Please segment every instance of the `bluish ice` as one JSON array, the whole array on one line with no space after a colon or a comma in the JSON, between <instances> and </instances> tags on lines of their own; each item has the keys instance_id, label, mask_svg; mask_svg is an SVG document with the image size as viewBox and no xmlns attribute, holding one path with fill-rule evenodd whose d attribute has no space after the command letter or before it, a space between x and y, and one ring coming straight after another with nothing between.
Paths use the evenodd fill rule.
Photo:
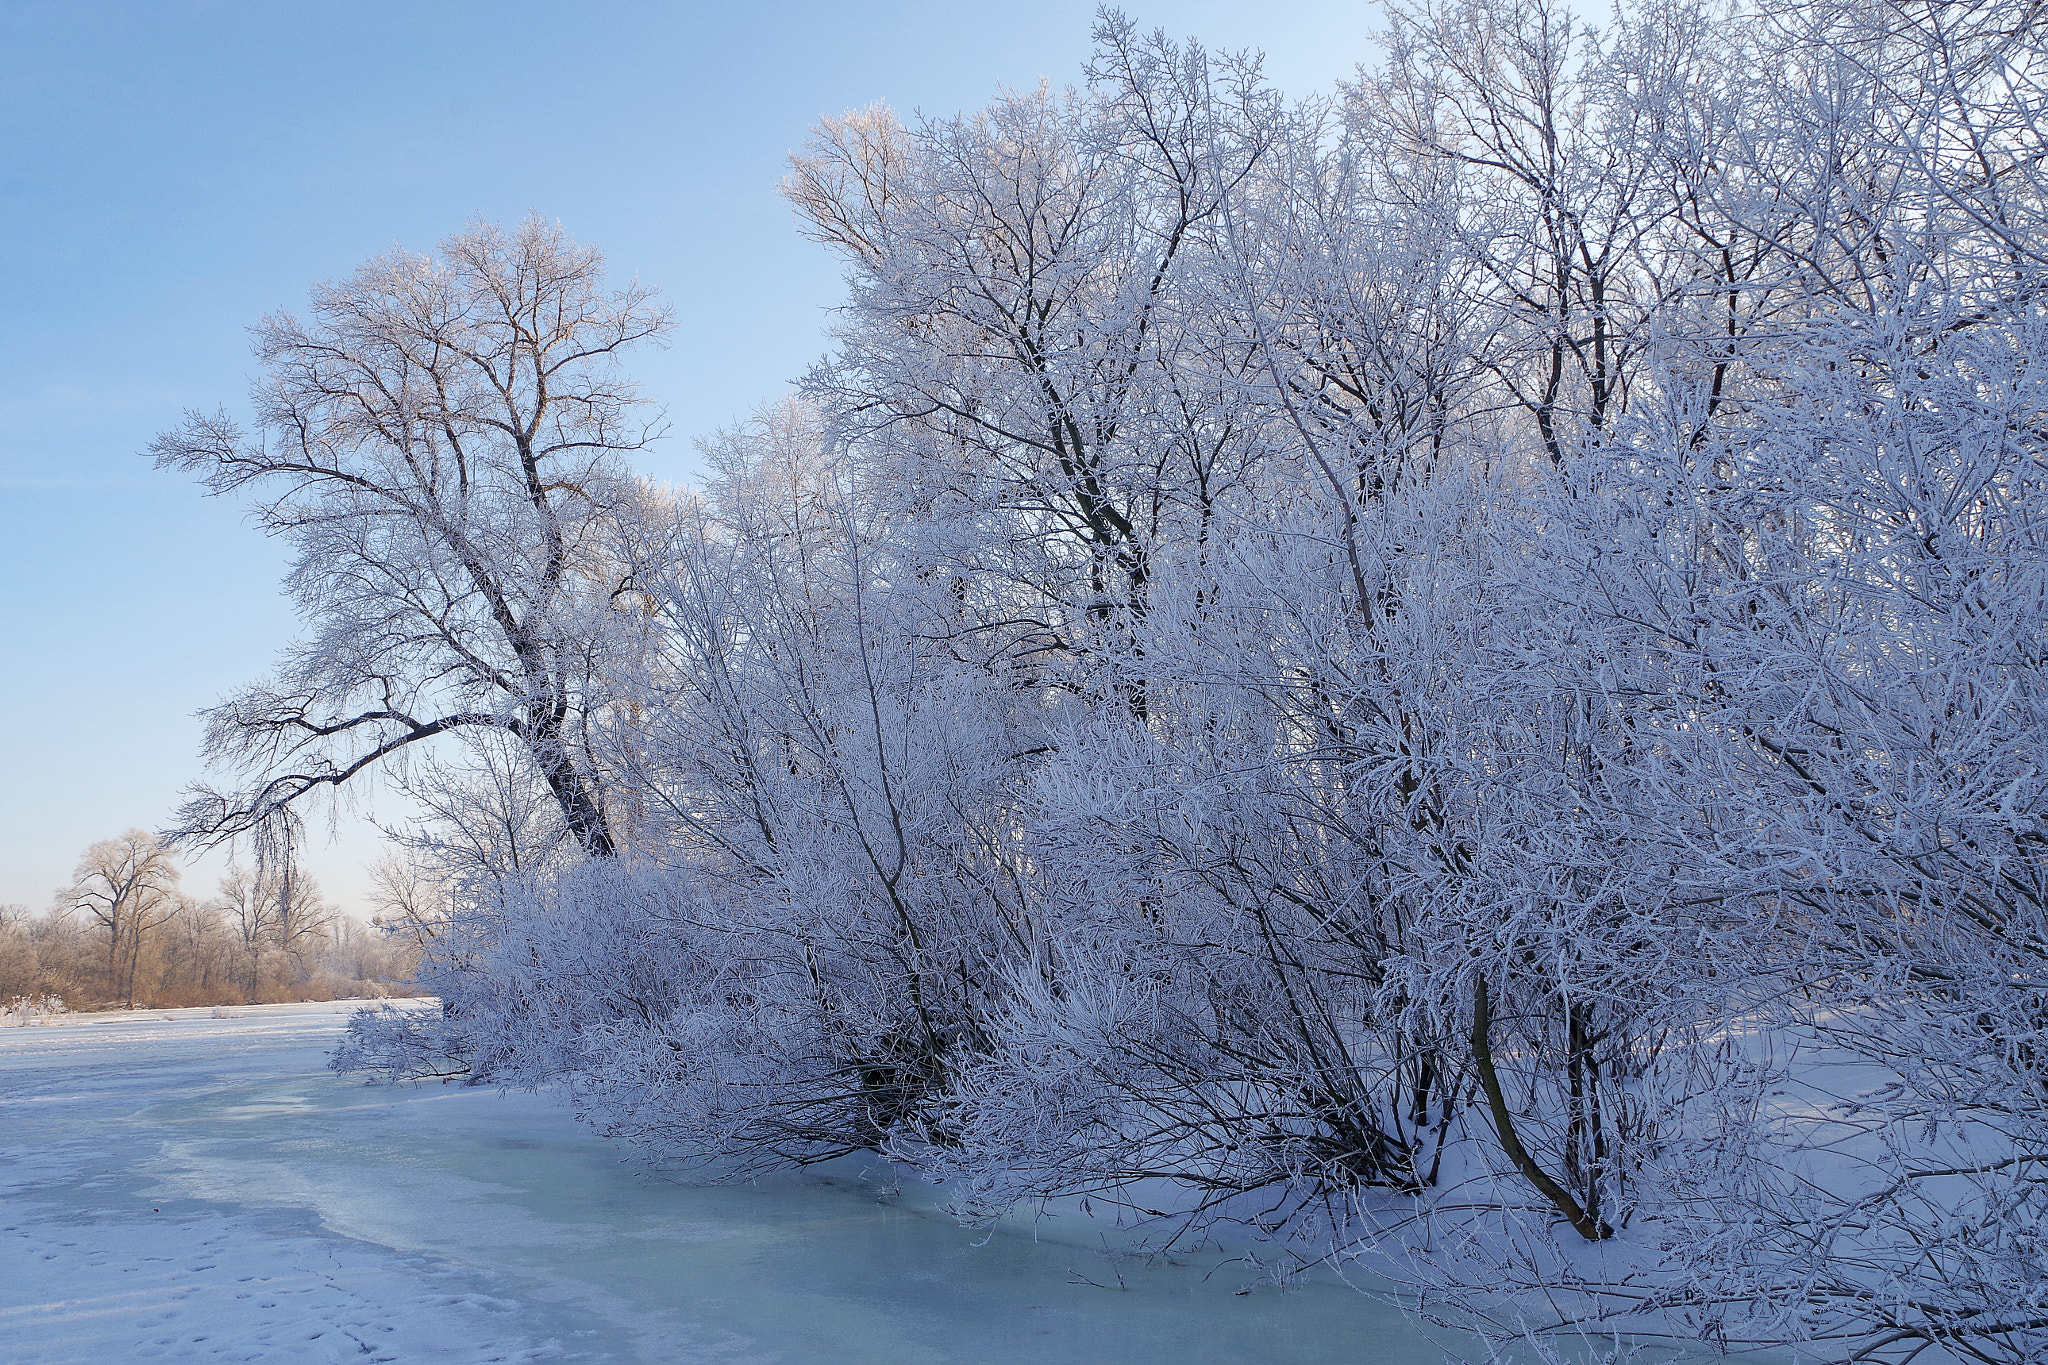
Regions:
<instances>
[{"instance_id":1,"label":"bluish ice","mask_svg":"<svg viewBox=\"0 0 2048 1365\"><path fill-rule=\"evenodd\" d=\"M0 1358L17 1365L143 1360L719 1362L723 1365L1123 1364L1434 1365L1444 1353L1396 1308L1332 1281L1239 1293L1257 1272L1218 1253L1177 1264L1105 1256L1060 1239L962 1229L926 1201L892 1198L887 1168L850 1158L825 1172L750 1186L701 1188L664 1181L631 1151L585 1131L554 1097L439 1084L369 1086L323 1069L344 1017L334 1005L253 1008L216 1019L210 1010L75 1018L59 1026L0 1029Z\"/></svg>"}]
</instances>

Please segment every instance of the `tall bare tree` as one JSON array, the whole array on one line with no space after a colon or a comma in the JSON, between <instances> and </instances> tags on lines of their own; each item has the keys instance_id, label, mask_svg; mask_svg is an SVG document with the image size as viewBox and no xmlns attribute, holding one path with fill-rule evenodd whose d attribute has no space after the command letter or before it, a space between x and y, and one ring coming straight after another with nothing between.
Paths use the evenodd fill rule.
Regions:
<instances>
[{"instance_id":1,"label":"tall bare tree","mask_svg":"<svg viewBox=\"0 0 2048 1365\"><path fill-rule=\"evenodd\" d=\"M324 898L315 880L289 863L278 869L275 881L275 942L301 976L308 969L315 954L328 940L341 916L338 908Z\"/></svg>"},{"instance_id":2,"label":"tall bare tree","mask_svg":"<svg viewBox=\"0 0 2048 1365\"><path fill-rule=\"evenodd\" d=\"M216 897L209 904L223 920L232 934L244 966L246 988L253 999L261 987L263 957L273 944L277 903L266 884L265 869L250 870L232 863L221 880Z\"/></svg>"},{"instance_id":3,"label":"tall bare tree","mask_svg":"<svg viewBox=\"0 0 2048 1365\"><path fill-rule=\"evenodd\" d=\"M297 550L288 585L312 631L286 652L276 673L209 711L205 755L240 780L230 791L199 785L179 812L177 833L209 843L248 834L278 850L289 842L293 808L429 738L462 728L493 727L520 740L584 851L607 856L614 844L584 740L608 591L605 529L634 491L621 459L655 435L616 359L634 343L659 338L669 319L642 285L606 289L601 254L537 217L509 231L483 223L442 243L438 258L395 251L313 291L309 319L275 313L252 329L264 375L253 391L257 430L248 436L224 413L195 413L151 445L158 467L195 472L213 494L253 492L257 522Z\"/></svg>"},{"instance_id":4,"label":"tall bare tree","mask_svg":"<svg viewBox=\"0 0 2048 1365\"><path fill-rule=\"evenodd\" d=\"M177 889L181 874L171 843L140 829L132 828L120 836L95 843L85 851L61 900L88 915L106 936L106 986L110 993L131 1008L134 1000L136 972L145 938L175 917L183 902Z\"/></svg>"},{"instance_id":5,"label":"tall bare tree","mask_svg":"<svg viewBox=\"0 0 2048 1365\"><path fill-rule=\"evenodd\" d=\"M304 973L315 950L329 938L340 916L338 909L324 899L315 881L288 860L274 860L249 869L232 863L208 907L225 921L244 965L246 989L253 999L264 989L263 963L267 953L287 959L295 972Z\"/></svg>"}]
</instances>

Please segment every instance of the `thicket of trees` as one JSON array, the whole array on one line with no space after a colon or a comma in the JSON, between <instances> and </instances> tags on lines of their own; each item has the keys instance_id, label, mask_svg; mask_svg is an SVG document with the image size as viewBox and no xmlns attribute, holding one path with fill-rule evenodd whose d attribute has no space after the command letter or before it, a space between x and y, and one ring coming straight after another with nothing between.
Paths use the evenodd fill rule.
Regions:
<instances>
[{"instance_id":1,"label":"thicket of trees","mask_svg":"<svg viewBox=\"0 0 2048 1365\"><path fill-rule=\"evenodd\" d=\"M641 437L613 356L660 325L643 294L605 294L596 256L544 223L457 236L438 259L393 257L316 296L318 328L266 323L259 438L200 423L159 450L224 490L266 477L316 632L270 684L221 709L211 744L250 780L188 810L200 835L288 827L293 803L424 737L456 745L402 773L442 819L412 852L448 899L411 916L444 1022L365 1017L340 1058L565 1085L594 1124L718 1176L871 1148L947 1182L964 1217L1057 1197L1258 1221L1301 1258L1382 1254L1444 1315L1500 1337L1615 1328L1724 1342L1793 1340L1834 1359L2028 1362L2048 1353L2048 822L2048 645L2048 173L2040 6L2026 0L1627 5L1597 34L1543 0L1397 6L1382 61L1331 98L1286 101L1255 64L1104 20L1085 87L1005 93L977 114L906 122L879 108L823 122L785 186L801 221L848 272L834 349L790 399L703 446L717 476L695 494L637 485L622 461Z\"/></svg>"},{"instance_id":2,"label":"thicket of trees","mask_svg":"<svg viewBox=\"0 0 2048 1365\"><path fill-rule=\"evenodd\" d=\"M202 900L180 890L182 872L174 845L141 829L133 829L86 849L70 882L45 913L32 915L22 906L0 906L0 1004L23 1002L30 1008L165 1007L386 995L402 989L417 960L417 941L396 921L367 924L342 914L322 896L316 881L293 868L230 866L213 897Z\"/></svg>"}]
</instances>

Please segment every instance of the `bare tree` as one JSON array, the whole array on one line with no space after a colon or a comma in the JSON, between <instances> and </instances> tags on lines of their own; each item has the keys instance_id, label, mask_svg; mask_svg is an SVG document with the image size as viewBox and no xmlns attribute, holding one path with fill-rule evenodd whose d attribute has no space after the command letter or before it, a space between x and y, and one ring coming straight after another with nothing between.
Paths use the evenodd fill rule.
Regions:
<instances>
[{"instance_id":1,"label":"bare tree","mask_svg":"<svg viewBox=\"0 0 2048 1365\"><path fill-rule=\"evenodd\" d=\"M274 897L275 910L274 931L275 942L302 978L310 968L314 955L328 940L340 915L339 909L323 897L315 880L287 861L276 873Z\"/></svg>"},{"instance_id":2,"label":"bare tree","mask_svg":"<svg viewBox=\"0 0 2048 1365\"><path fill-rule=\"evenodd\" d=\"M267 953L282 956L303 974L315 949L329 937L340 916L337 908L323 898L315 881L286 860L260 864L253 869L231 864L210 907L226 920L245 965L245 988L253 1000L264 988L263 962Z\"/></svg>"},{"instance_id":3,"label":"bare tree","mask_svg":"<svg viewBox=\"0 0 2048 1365\"><path fill-rule=\"evenodd\" d=\"M89 915L106 935L106 982L109 992L131 1008L134 1000L136 970L145 938L170 920L182 906L177 887L181 874L170 843L140 829L130 829L120 836L93 844L84 853L62 898L65 903Z\"/></svg>"},{"instance_id":4,"label":"bare tree","mask_svg":"<svg viewBox=\"0 0 2048 1365\"><path fill-rule=\"evenodd\" d=\"M196 786L178 816L177 833L209 843L248 834L274 849L289 841L294 807L426 739L463 728L488 727L518 737L585 852L607 856L614 844L582 735L592 706L590 680L609 593L605 528L633 494L621 457L646 446L655 429L634 417L640 400L615 363L626 347L661 336L669 317L642 285L606 290L601 254L537 217L508 232L485 223L446 240L438 258L395 251L312 293L310 320L275 313L253 329L265 375L253 391L257 431L249 437L223 413L195 413L151 445L158 466L196 472L213 494L259 490L255 518L298 551L288 585L312 629L285 654L277 673L209 711L204 753L242 780L232 791Z\"/></svg>"},{"instance_id":5,"label":"bare tree","mask_svg":"<svg viewBox=\"0 0 2048 1365\"><path fill-rule=\"evenodd\" d=\"M244 960L246 988L252 997L260 990L263 956L273 943L277 905L260 870L252 871L232 863L223 878L212 906L226 922L233 933L238 954Z\"/></svg>"},{"instance_id":6,"label":"bare tree","mask_svg":"<svg viewBox=\"0 0 2048 1365\"><path fill-rule=\"evenodd\" d=\"M414 859L388 852L369 868L370 884L367 899L376 912L370 923L382 933L402 937L419 952L424 952L443 931L449 914L449 892L446 879Z\"/></svg>"}]
</instances>

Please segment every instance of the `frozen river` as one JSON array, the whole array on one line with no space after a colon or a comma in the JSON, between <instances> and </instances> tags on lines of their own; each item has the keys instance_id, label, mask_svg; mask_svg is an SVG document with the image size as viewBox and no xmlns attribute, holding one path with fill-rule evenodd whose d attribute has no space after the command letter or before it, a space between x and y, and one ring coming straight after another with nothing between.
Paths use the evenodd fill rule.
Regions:
<instances>
[{"instance_id":1,"label":"frozen river","mask_svg":"<svg viewBox=\"0 0 2048 1365\"><path fill-rule=\"evenodd\" d=\"M826 1176L737 1188L690 1188L651 1178L629 1151L588 1134L551 1098L453 1086L371 1086L323 1070L344 1016L334 1005L257 1007L220 1020L203 1011L77 1018L56 1027L0 1028L0 1359L14 1365L155 1360L719 1362L723 1365L1160 1364L1165 1365L1435 1365L1443 1355L1397 1312L1335 1284L1236 1295L1252 1274L1242 1266L1114 1264L1084 1249L1009 1234L981 1237L932 1212L885 1201L852 1161Z\"/></svg>"}]
</instances>

